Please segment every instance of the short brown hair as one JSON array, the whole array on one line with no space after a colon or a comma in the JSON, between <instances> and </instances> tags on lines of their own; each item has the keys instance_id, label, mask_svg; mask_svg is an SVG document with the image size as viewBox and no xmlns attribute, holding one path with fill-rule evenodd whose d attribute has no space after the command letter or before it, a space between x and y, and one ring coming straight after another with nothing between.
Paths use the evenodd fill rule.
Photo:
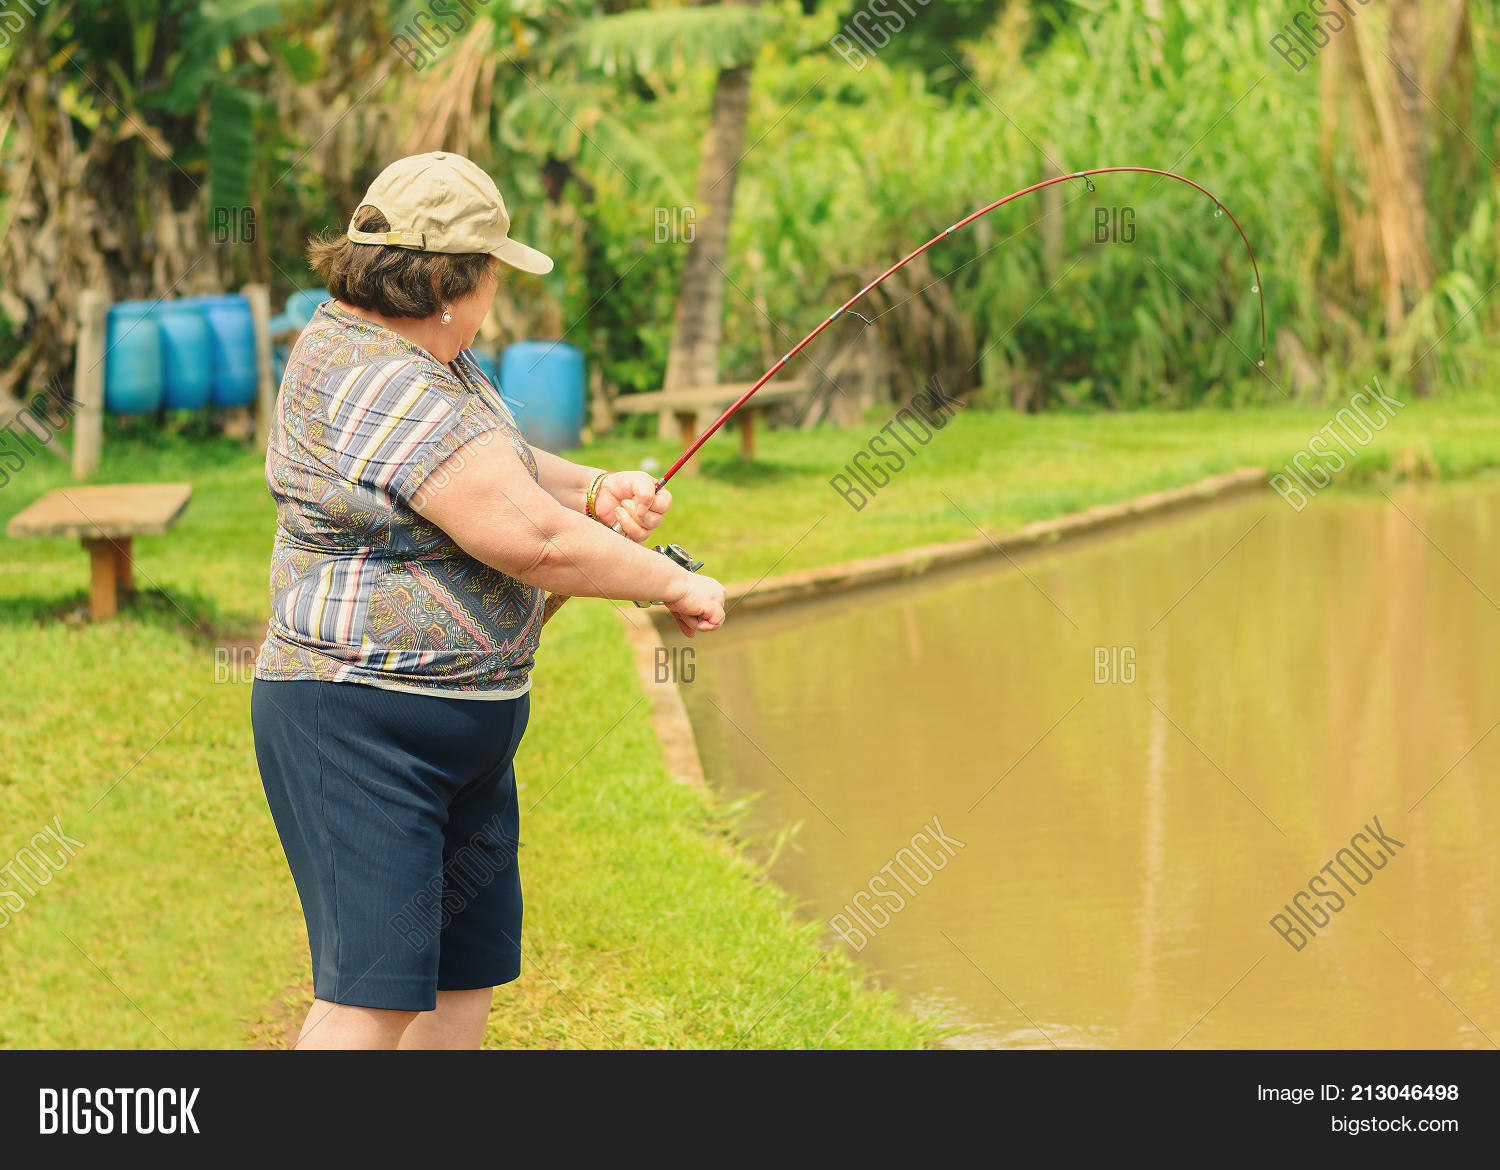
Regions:
<instances>
[{"instance_id":1,"label":"short brown hair","mask_svg":"<svg viewBox=\"0 0 1500 1170\"><path fill-rule=\"evenodd\" d=\"M391 246L353 242L342 233L311 239L307 249L308 260L335 299L389 317L426 318L438 312L444 302L465 297L481 289L498 262L483 253L436 253ZM352 220L356 230L378 232L391 230L388 221L376 208L365 205L357 209Z\"/></svg>"}]
</instances>

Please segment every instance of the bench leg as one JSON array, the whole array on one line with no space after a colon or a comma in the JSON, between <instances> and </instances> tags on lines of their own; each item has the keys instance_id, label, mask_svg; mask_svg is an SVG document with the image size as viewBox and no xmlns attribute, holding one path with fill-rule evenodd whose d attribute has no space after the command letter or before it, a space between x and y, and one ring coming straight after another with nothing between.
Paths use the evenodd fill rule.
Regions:
<instances>
[{"instance_id":1,"label":"bench leg","mask_svg":"<svg viewBox=\"0 0 1500 1170\"><path fill-rule=\"evenodd\" d=\"M90 554L91 568L90 597L90 620L99 621L114 617L117 611L117 551L114 543L107 539L84 539L82 543Z\"/></svg>"},{"instance_id":2,"label":"bench leg","mask_svg":"<svg viewBox=\"0 0 1500 1170\"><path fill-rule=\"evenodd\" d=\"M128 595L135 593L132 559L132 547L131 538L117 538L111 542L115 551L115 574L117 590Z\"/></svg>"},{"instance_id":3,"label":"bench leg","mask_svg":"<svg viewBox=\"0 0 1500 1170\"><path fill-rule=\"evenodd\" d=\"M743 460L753 461L755 457L754 411L747 406L739 411L740 453Z\"/></svg>"}]
</instances>

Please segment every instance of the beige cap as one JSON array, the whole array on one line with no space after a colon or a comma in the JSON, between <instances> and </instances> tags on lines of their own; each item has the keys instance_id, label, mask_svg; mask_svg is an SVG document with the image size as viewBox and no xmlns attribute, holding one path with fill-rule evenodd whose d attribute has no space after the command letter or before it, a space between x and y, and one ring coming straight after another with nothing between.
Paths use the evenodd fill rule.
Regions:
<instances>
[{"instance_id":1,"label":"beige cap","mask_svg":"<svg viewBox=\"0 0 1500 1170\"><path fill-rule=\"evenodd\" d=\"M392 228L386 232L357 231L351 225L346 235L351 241L444 253L487 254L523 271L540 275L552 271L554 261L542 253L507 237L511 221L498 188L488 174L466 157L444 151L405 157L387 166L371 184L360 206L371 206L380 211Z\"/></svg>"}]
</instances>

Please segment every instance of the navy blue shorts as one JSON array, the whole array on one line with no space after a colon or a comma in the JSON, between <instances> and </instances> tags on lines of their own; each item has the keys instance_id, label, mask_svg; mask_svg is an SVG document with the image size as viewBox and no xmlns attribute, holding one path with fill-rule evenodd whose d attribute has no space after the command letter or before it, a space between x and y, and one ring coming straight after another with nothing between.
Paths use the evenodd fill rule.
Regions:
<instances>
[{"instance_id":1,"label":"navy blue shorts","mask_svg":"<svg viewBox=\"0 0 1500 1170\"><path fill-rule=\"evenodd\" d=\"M270 808L297 887L307 925L316 998L334 1003L413 1011L433 1010L437 991L485 988L509 982L520 974L522 897L517 858L519 821L513 759L527 724L530 699L484 700L431 696L350 683L255 680L251 710L256 754Z\"/></svg>"}]
</instances>

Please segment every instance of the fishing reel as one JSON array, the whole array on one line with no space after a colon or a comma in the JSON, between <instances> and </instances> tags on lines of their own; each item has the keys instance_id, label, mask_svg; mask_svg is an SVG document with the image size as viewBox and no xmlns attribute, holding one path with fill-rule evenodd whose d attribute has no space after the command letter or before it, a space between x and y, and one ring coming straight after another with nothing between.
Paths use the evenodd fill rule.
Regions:
<instances>
[{"instance_id":1,"label":"fishing reel","mask_svg":"<svg viewBox=\"0 0 1500 1170\"><path fill-rule=\"evenodd\" d=\"M698 572L704 565L703 561L695 558L678 544L669 544L664 546L660 545L655 547L654 551L667 557L680 566L690 572ZM635 605L640 608L648 608L658 602L645 602L635 601Z\"/></svg>"}]
</instances>

